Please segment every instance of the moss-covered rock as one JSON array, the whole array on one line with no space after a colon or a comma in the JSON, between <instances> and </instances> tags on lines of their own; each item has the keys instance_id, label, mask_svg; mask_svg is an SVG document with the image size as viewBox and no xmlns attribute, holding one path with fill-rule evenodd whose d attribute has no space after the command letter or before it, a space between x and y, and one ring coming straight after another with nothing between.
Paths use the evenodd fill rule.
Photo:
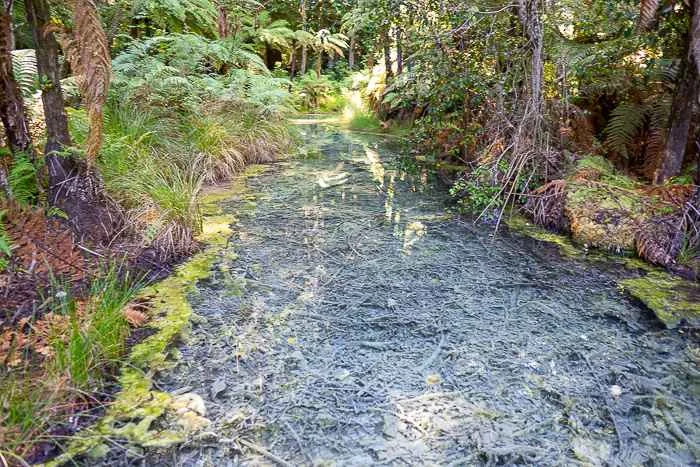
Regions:
<instances>
[{"instance_id":1,"label":"moss-covered rock","mask_svg":"<svg viewBox=\"0 0 700 467\"><path fill-rule=\"evenodd\" d=\"M616 173L610 163L602 157L588 157L579 161L576 170L567 180L566 201L564 211L572 237L576 242L591 247L595 247L617 252L635 252L635 241L638 229L656 216L667 214L679 208L655 195L651 195L642 190L640 184L631 178Z\"/></svg>"},{"instance_id":2,"label":"moss-covered rock","mask_svg":"<svg viewBox=\"0 0 700 467\"><path fill-rule=\"evenodd\" d=\"M639 300L652 310L661 321L669 328L676 328L682 321L694 328L700 326L700 284L690 282L671 275L663 271L658 270L650 272L642 277L622 280L619 284L622 289Z\"/></svg>"}]
</instances>

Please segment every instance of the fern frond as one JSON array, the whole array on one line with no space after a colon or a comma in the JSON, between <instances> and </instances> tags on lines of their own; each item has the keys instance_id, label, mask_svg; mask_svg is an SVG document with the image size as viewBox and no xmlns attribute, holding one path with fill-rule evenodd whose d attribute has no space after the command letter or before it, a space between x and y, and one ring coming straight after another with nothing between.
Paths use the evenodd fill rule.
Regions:
<instances>
[{"instance_id":1,"label":"fern frond","mask_svg":"<svg viewBox=\"0 0 700 467\"><path fill-rule=\"evenodd\" d=\"M604 130L604 134L606 138L605 143L609 149L620 154L624 157L628 157L627 147L640 132L643 128L647 120L647 110L646 106L636 103L626 102L621 104L616 108L612 112L608 123Z\"/></svg>"},{"instance_id":2,"label":"fern frond","mask_svg":"<svg viewBox=\"0 0 700 467\"><path fill-rule=\"evenodd\" d=\"M24 97L27 98L31 97L37 89L37 68L35 51L31 49L12 50L12 60L14 77L18 84Z\"/></svg>"},{"instance_id":3,"label":"fern frond","mask_svg":"<svg viewBox=\"0 0 700 467\"><path fill-rule=\"evenodd\" d=\"M5 215L5 211L0 211L0 254L10 257L12 253L11 242L4 225L3 219ZM2 260L0 260L0 270L2 270Z\"/></svg>"},{"instance_id":4,"label":"fern frond","mask_svg":"<svg viewBox=\"0 0 700 467\"><path fill-rule=\"evenodd\" d=\"M14 199L21 205L31 205L37 200L38 191L36 181L36 169L27 156L20 153L15 156L13 163L8 175L8 181Z\"/></svg>"},{"instance_id":5,"label":"fern frond","mask_svg":"<svg viewBox=\"0 0 700 467\"><path fill-rule=\"evenodd\" d=\"M86 149L86 157L89 164L93 163L99 151L102 141L103 113L103 106L106 101L110 83L111 71L111 60L108 41L101 24L98 10L94 0L76 0L74 6L74 24L76 41L79 47L79 57L77 71L80 76L80 84L86 108L88 112L90 128Z\"/></svg>"},{"instance_id":6,"label":"fern frond","mask_svg":"<svg viewBox=\"0 0 700 467\"><path fill-rule=\"evenodd\" d=\"M648 178L653 179L655 173L662 165L665 152L669 118L672 107L672 96L669 92L659 95L653 95L647 104L648 109L649 127L650 129L647 141L643 171Z\"/></svg>"},{"instance_id":7,"label":"fern frond","mask_svg":"<svg viewBox=\"0 0 700 467\"><path fill-rule=\"evenodd\" d=\"M637 26L639 30L644 31L649 29L653 24L655 22L660 3L660 0L641 0L639 17Z\"/></svg>"},{"instance_id":8,"label":"fern frond","mask_svg":"<svg viewBox=\"0 0 700 467\"><path fill-rule=\"evenodd\" d=\"M12 246L10 237L6 230L3 222L3 218L5 215L5 211L0 211L0 272L4 271L7 267L9 263L8 259L12 256Z\"/></svg>"}]
</instances>

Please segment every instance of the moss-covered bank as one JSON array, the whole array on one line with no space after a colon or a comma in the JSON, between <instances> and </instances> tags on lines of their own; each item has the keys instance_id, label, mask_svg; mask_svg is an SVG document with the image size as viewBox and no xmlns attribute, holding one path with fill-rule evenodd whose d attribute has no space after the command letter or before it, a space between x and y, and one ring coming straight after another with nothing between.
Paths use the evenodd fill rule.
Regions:
<instances>
[{"instance_id":1,"label":"moss-covered bank","mask_svg":"<svg viewBox=\"0 0 700 467\"><path fill-rule=\"evenodd\" d=\"M189 432L208 423L201 400L197 395L176 396L153 388L153 374L172 366L171 344L188 332L193 313L187 296L196 289L197 282L209 276L212 265L232 234L231 226L236 220L235 216L223 212L219 204L225 200L247 197L245 179L266 170L264 166L251 166L230 185L206 188L201 198L203 225L198 240L204 245L204 249L178 268L172 276L145 289L140 297L149 300L152 305L150 326L155 332L133 348L125 362L118 379L120 390L102 418L95 424L74 437L63 454L45 465L50 466L63 465L80 456L99 458L109 452L111 440L121 440L133 446L144 447L161 447L183 442ZM166 425L177 428L160 429L153 423L161 417L168 417L176 421Z\"/></svg>"},{"instance_id":2,"label":"moss-covered bank","mask_svg":"<svg viewBox=\"0 0 700 467\"><path fill-rule=\"evenodd\" d=\"M623 292L638 300L654 312L658 319L669 328L676 328L682 321L693 327L700 326L700 284L682 279L649 264L638 258L611 255L600 251L589 252L573 243L567 236L556 234L532 223L520 215L514 214L506 217L506 223L511 231L543 241L557 245L562 255L569 257L597 261L614 262L620 264L638 276L618 280L618 285Z\"/></svg>"}]
</instances>

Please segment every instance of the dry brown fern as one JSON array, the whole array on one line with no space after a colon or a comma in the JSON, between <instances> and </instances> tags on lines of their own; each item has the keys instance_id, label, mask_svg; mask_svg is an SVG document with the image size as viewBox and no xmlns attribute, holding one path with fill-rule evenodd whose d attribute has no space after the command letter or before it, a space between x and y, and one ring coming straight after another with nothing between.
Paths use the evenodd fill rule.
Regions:
<instances>
[{"instance_id":1,"label":"dry brown fern","mask_svg":"<svg viewBox=\"0 0 700 467\"><path fill-rule=\"evenodd\" d=\"M73 4L75 48L70 48L76 51L68 56L72 59L71 65L78 76L78 80L89 120L89 133L86 148L86 155L89 165L93 163L99 151L102 141L103 113L103 106L106 100L111 78L111 60L108 41L105 33L101 25L99 14L94 0L75 0Z\"/></svg>"},{"instance_id":2,"label":"dry brown fern","mask_svg":"<svg viewBox=\"0 0 700 467\"><path fill-rule=\"evenodd\" d=\"M564 227L565 221L564 208L566 197L566 180L553 180L531 192L530 197L523 209L531 215L535 223L551 229L560 230Z\"/></svg>"},{"instance_id":3,"label":"dry brown fern","mask_svg":"<svg viewBox=\"0 0 700 467\"><path fill-rule=\"evenodd\" d=\"M660 4L660 0L642 0L640 6L640 13L638 22L637 26L640 31L648 30L652 26L656 19L657 12Z\"/></svg>"},{"instance_id":4,"label":"dry brown fern","mask_svg":"<svg viewBox=\"0 0 700 467\"><path fill-rule=\"evenodd\" d=\"M56 220L48 218L42 210L32 210L11 205L6 208L5 227L11 239L13 247L13 259L23 269L32 274L52 273L57 276L63 276L75 281L83 279L86 273L85 262L76 245L72 231Z\"/></svg>"}]
</instances>

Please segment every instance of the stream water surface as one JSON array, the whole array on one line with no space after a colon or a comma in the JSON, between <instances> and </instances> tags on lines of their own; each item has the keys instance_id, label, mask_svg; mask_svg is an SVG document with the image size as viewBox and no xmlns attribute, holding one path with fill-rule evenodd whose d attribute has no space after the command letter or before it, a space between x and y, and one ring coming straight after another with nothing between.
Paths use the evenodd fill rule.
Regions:
<instances>
[{"instance_id":1,"label":"stream water surface","mask_svg":"<svg viewBox=\"0 0 700 467\"><path fill-rule=\"evenodd\" d=\"M225 201L224 208L238 216L235 233L208 278L191 298L197 316L190 338L181 346L178 366L158 379L159 387L172 391L185 388L201 395L207 404L208 434L172 450L149 452L143 465L485 465L694 465L700 455L698 343L692 336L660 327L648 311L624 298L615 286L614 274L587 263L561 258L554 246L503 232L494 237L492 228L445 217L445 194L420 177L397 170L398 157L384 140L307 124L300 127L308 158L277 163L247 182L253 195Z\"/></svg>"}]
</instances>

